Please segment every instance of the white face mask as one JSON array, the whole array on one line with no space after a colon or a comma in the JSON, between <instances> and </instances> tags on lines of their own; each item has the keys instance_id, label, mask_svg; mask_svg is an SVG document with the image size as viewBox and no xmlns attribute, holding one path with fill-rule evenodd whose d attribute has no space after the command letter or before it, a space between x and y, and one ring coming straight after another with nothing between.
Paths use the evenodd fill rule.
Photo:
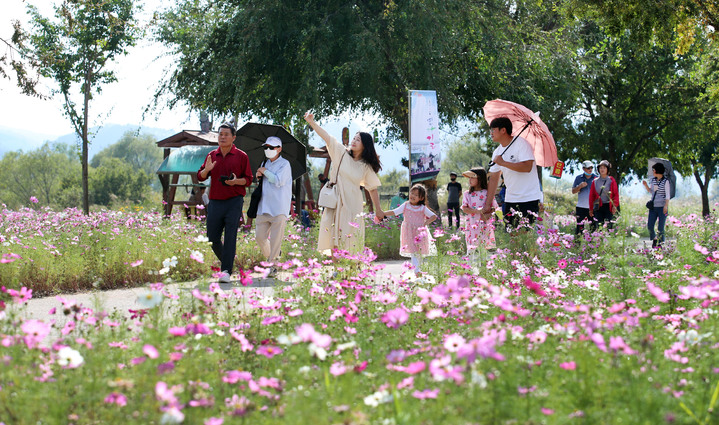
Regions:
<instances>
[{"instance_id":1,"label":"white face mask","mask_svg":"<svg viewBox=\"0 0 719 425\"><path fill-rule=\"evenodd\" d=\"M277 154L277 153L276 149L265 149L264 152L267 159L271 159L275 157Z\"/></svg>"}]
</instances>

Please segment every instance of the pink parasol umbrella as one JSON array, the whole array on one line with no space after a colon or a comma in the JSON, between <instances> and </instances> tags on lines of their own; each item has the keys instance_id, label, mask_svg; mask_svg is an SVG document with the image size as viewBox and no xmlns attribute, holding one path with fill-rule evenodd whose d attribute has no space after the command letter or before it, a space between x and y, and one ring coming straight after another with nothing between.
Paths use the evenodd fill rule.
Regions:
<instances>
[{"instance_id":1,"label":"pink parasol umbrella","mask_svg":"<svg viewBox=\"0 0 719 425\"><path fill-rule=\"evenodd\" d=\"M527 140L533 148L536 164L543 167L549 167L554 165L557 161L557 153L554 139L548 128L537 115L527 108L519 104L505 100L496 99L487 102L482 109L486 120L489 124L493 119L500 117L507 117L512 121L514 138L512 142L520 135Z\"/></svg>"}]
</instances>

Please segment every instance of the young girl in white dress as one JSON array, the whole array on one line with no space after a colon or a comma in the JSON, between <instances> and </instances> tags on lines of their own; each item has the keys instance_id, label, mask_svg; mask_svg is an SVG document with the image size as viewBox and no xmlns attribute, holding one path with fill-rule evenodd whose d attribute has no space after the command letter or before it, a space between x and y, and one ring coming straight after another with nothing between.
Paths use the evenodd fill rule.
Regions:
<instances>
[{"instance_id":1,"label":"young girl in white dress","mask_svg":"<svg viewBox=\"0 0 719 425\"><path fill-rule=\"evenodd\" d=\"M461 207L462 211L468 215L467 226L465 232L468 258L471 264L481 265L482 257L486 250L496 248L496 244L494 230L494 216L493 212L498 206L496 200L492 199L491 201L487 199L487 174L484 168L480 167L464 172L462 175L469 178L469 190L464 192L463 199ZM492 208L490 214L482 215L481 211L487 202L491 202Z\"/></svg>"},{"instance_id":2,"label":"young girl in white dress","mask_svg":"<svg viewBox=\"0 0 719 425\"><path fill-rule=\"evenodd\" d=\"M410 189L409 196L409 200L405 202L395 209L386 212L386 216L396 216L403 213L404 218L401 227L401 242L400 255L411 258L412 265L416 272L419 272L423 256L436 255L436 248L427 226L437 218L437 215L433 212L425 205L426 193L425 187L421 184L416 184Z\"/></svg>"}]
</instances>

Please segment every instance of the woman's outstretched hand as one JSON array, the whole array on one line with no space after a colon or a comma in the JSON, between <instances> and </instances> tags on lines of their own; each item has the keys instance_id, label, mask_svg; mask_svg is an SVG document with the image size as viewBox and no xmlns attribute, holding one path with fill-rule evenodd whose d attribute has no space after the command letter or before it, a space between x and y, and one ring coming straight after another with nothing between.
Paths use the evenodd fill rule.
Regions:
<instances>
[{"instance_id":1,"label":"woman's outstretched hand","mask_svg":"<svg viewBox=\"0 0 719 425\"><path fill-rule=\"evenodd\" d=\"M315 121L315 117L314 114L309 111L307 111L304 116L305 121L311 124L312 123Z\"/></svg>"}]
</instances>

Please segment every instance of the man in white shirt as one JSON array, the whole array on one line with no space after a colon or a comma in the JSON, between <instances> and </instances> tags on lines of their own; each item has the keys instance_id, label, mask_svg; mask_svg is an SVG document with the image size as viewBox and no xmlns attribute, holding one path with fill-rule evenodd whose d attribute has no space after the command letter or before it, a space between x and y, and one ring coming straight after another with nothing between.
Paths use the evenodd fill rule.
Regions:
<instances>
[{"instance_id":1,"label":"man in white shirt","mask_svg":"<svg viewBox=\"0 0 719 425\"><path fill-rule=\"evenodd\" d=\"M539 207L543 197L535 165L535 159L532 147L526 139L518 136L513 142L512 133L512 121L505 117L494 118L490 124L490 128L492 140L500 145L494 151L492 155L492 164L489 169L488 195L486 199L493 199L497 189L500 175L503 176L506 188L505 201L506 208L505 221L508 227L515 228L520 225L520 220L525 217L531 225L539 213ZM487 203L483 209L483 213L488 213L491 207L491 203Z\"/></svg>"},{"instance_id":2,"label":"man in white shirt","mask_svg":"<svg viewBox=\"0 0 719 425\"><path fill-rule=\"evenodd\" d=\"M258 206L256 222L256 240L263 255L270 262L275 260L279 254L286 224L291 205L292 191L292 175L290 162L280 156L282 149L282 142L280 138L273 136L267 138L264 147L265 156L268 160L255 172L258 179L262 178L262 195Z\"/></svg>"}]
</instances>

